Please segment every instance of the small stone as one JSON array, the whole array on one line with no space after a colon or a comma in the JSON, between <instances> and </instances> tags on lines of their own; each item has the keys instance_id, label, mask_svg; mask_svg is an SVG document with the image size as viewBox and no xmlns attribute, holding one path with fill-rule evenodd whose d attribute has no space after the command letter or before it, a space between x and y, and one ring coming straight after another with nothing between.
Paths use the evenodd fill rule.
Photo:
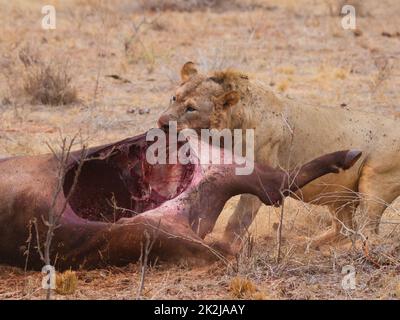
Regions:
<instances>
[{"instance_id":1,"label":"small stone","mask_svg":"<svg viewBox=\"0 0 400 320\"><path fill-rule=\"evenodd\" d=\"M148 108L140 108L138 112L140 115L147 114L151 113L150 112L150 109Z\"/></svg>"}]
</instances>

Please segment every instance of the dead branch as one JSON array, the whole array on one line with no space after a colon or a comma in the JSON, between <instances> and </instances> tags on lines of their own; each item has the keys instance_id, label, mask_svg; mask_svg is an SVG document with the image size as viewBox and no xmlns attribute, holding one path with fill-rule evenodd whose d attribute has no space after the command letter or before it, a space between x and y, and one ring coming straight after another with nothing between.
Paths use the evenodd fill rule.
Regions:
<instances>
[{"instance_id":1,"label":"dead branch","mask_svg":"<svg viewBox=\"0 0 400 320\"><path fill-rule=\"evenodd\" d=\"M78 133L68 142L66 137L61 139L60 151L58 154L51 145L47 143L49 149L57 160L57 182L55 190L52 196L51 204L48 212L47 217L41 216L42 222L47 228L45 240L43 244L43 249L40 239L39 230L36 218L32 219L32 223L35 229L36 240L37 244L36 248L40 258L45 265L51 265L51 246L55 231L59 226L59 222L63 213L64 212L71 197L75 190L81 171L86 159L87 149L83 144L80 154L77 167L72 185L62 204L60 209L57 209L57 201L62 193L65 180L65 175L68 169L68 165L71 154L71 150L78 136ZM51 288L49 287L46 294L46 298L48 301L51 297Z\"/></svg>"},{"instance_id":2,"label":"dead branch","mask_svg":"<svg viewBox=\"0 0 400 320\"><path fill-rule=\"evenodd\" d=\"M141 247L141 254L139 259L140 263L141 274L140 283L138 290L136 299L139 300L141 299L142 293L144 289L145 279L148 262L148 257L156 240L157 240L160 228L160 224L161 222L160 220L158 227L154 233L153 231L153 237L151 240L149 234L146 229L144 233L145 239L145 243L142 242Z\"/></svg>"}]
</instances>

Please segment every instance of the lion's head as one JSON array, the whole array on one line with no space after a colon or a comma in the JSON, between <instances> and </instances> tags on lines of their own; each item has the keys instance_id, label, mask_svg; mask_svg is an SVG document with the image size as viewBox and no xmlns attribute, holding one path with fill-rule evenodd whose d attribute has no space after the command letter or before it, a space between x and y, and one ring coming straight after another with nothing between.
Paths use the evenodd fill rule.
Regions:
<instances>
[{"instance_id":1,"label":"lion's head","mask_svg":"<svg viewBox=\"0 0 400 320\"><path fill-rule=\"evenodd\" d=\"M243 83L248 81L248 76L235 71L220 71L209 74L202 74L198 72L193 62L186 62L181 69L181 83L170 100L168 109L159 117L158 123L161 128L167 129L170 121L176 121L178 130L189 128L196 130L214 128L218 129L231 127L231 115L236 104L240 101L242 94Z\"/></svg>"}]
</instances>

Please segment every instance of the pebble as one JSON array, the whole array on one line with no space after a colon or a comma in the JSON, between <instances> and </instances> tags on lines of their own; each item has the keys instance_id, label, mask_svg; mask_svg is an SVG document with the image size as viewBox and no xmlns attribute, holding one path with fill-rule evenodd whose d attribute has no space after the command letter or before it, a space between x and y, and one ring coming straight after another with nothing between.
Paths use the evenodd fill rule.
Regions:
<instances>
[{"instance_id":1,"label":"pebble","mask_svg":"<svg viewBox=\"0 0 400 320\"><path fill-rule=\"evenodd\" d=\"M140 115L148 114L150 113L150 109L148 108L132 108L127 110L127 113L133 114L138 113Z\"/></svg>"}]
</instances>

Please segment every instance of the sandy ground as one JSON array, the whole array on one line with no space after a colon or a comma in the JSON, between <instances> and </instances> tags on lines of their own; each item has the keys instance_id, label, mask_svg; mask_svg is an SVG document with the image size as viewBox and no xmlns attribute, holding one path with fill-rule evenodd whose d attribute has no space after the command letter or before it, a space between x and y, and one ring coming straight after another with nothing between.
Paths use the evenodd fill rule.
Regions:
<instances>
[{"instance_id":1,"label":"sandy ground","mask_svg":"<svg viewBox=\"0 0 400 320\"><path fill-rule=\"evenodd\" d=\"M364 110L400 118L400 28L398 22L400 2L396 0L369 1L352 1L358 12L356 30L343 30L338 12L341 1L292 0L216 1L213 7L202 6L203 1L193 1L198 7L189 7L179 0L167 0L162 10L154 11L160 1L121 1L117 3L97 0L49 1L57 9L57 26L55 30L42 30L42 1L0 0L0 156L38 154L49 151L45 142L57 144L61 134L70 138L79 131L89 145L102 144L135 135L155 126L157 117L166 106L178 80L180 67L188 60L196 61L203 71L231 67L243 70L264 82L277 94L303 103ZM276 224L279 210L263 207L251 230L255 238L254 248L243 252L231 266L220 263L203 268L184 265L157 265L148 269L143 298L153 299L176 298L201 299L241 298L262 299L343 299L350 298L395 299L400 297L399 232L396 228L400 219L397 204L387 210L381 230L381 244L373 249L368 256L362 250L339 247L305 253L292 249L297 236L314 236L330 224L326 208L309 206L290 200L285 210L283 260L276 263ZM24 91L28 69L22 62L21 52L36 60L66 68L77 91L78 101L65 106L49 106L36 103ZM140 275L137 264L125 267L91 271L78 271L78 289L71 295L54 294L55 299L135 299ZM0 266L0 299L42 299L41 273ZM355 290L343 290L341 269L345 264L356 267L357 286ZM232 198L227 204L212 236L219 236L238 199ZM238 278L248 280L256 288L244 294L235 292L234 283ZM114 79L106 75L116 75L129 81Z\"/></svg>"}]
</instances>

